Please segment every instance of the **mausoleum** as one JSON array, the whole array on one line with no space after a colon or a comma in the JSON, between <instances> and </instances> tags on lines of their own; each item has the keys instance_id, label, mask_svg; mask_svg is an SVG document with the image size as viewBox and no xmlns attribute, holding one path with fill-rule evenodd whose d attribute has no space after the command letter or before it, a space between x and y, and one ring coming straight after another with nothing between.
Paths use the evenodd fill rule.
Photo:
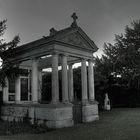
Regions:
<instances>
[{"instance_id":1,"label":"mausoleum","mask_svg":"<svg viewBox=\"0 0 140 140\"><path fill-rule=\"evenodd\" d=\"M72 15L73 21L70 27L60 30L59 31L51 27L49 36L44 36L40 39L7 51L5 54L10 60L10 61L19 65L20 70L22 70L21 74L13 81L7 78L6 79L6 84L7 86L3 88L3 100L4 104L2 108L2 119L9 121L22 121L24 117L28 117L33 124L35 121L39 124L45 123L48 127L53 128L58 128L71 126L75 124L81 117L81 122L91 122L99 119L98 110L98 103L95 99L94 81L93 58L93 53L97 51L97 47L95 44L77 24L77 17L75 13ZM51 102L47 104L41 103L42 97L41 93L42 85L42 70L49 68L51 71ZM81 63L81 100L78 105L75 103L73 83L73 65L76 63ZM59 87L59 67L61 67L62 75L62 99L60 102L59 95L60 94Z\"/></svg>"}]
</instances>

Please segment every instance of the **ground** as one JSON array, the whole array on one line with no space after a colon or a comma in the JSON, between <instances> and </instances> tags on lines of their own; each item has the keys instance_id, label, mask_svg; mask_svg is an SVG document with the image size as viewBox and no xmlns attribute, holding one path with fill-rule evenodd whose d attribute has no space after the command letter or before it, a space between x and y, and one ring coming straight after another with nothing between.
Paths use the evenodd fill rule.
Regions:
<instances>
[{"instance_id":1,"label":"ground","mask_svg":"<svg viewBox=\"0 0 140 140\"><path fill-rule=\"evenodd\" d=\"M60 129L50 131L43 134L21 134L6 136L2 136L1 135L0 140L46 140L140 140L140 108L127 108L123 109L121 108L119 109L112 109L109 113L108 111L100 112L100 120L92 123L80 124L77 125L73 127Z\"/></svg>"}]
</instances>

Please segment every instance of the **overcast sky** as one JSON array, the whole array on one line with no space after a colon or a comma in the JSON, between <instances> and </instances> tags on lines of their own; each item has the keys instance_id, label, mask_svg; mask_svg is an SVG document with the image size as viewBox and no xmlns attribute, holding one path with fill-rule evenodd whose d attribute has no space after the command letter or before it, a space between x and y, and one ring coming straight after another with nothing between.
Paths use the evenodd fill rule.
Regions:
<instances>
[{"instance_id":1,"label":"overcast sky","mask_svg":"<svg viewBox=\"0 0 140 140\"><path fill-rule=\"evenodd\" d=\"M114 34L119 34L124 32L125 25L129 25L133 20L140 19L140 0L0 0L0 20L7 19L7 24L8 28L5 35L6 40L9 41L16 35L19 34L21 39L20 45L40 38L45 35L49 35L49 30L52 26L58 30L65 28L71 25L72 21L71 16L73 12L76 12L78 16L78 24L87 34L95 43L99 48L103 47L104 42L113 42L114 38Z\"/></svg>"}]
</instances>

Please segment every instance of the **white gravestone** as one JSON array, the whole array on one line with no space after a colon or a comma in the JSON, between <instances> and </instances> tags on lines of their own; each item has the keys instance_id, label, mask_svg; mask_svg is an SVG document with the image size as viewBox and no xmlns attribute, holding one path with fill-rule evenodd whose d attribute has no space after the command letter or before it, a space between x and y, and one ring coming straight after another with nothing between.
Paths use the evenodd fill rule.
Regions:
<instances>
[{"instance_id":1,"label":"white gravestone","mask_svg":"<svg viewBox=\"0 0 140 140\"><path fill-rule=\"evenodd\" d=\"M104 105L104 109L106 110L110 110L111 109L110 102L109 97L108 99L108 94L106 92L105 96Z\"/></svg>"}]
</instances>

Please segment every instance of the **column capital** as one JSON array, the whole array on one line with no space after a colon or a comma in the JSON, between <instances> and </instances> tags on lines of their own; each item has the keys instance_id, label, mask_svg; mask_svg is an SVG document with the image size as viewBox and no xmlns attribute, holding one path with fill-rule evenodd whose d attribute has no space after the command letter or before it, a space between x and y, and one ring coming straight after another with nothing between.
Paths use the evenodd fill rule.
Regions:
<instances>
[{"instance_id":1,"label":"column capital","mask_svg":"<svg viewBox=\"0 0 140 140\"><path fill-rule=\"evenodd\" d=\"M60 53L60 56L63 57L67 57L70 56L66 53Z\"/></svg>"},{"instance_id":2,"label":"column capital","mask_svg":"<svg viewBox=\"0 0 140 140\"><path fill-rule=\"evenodd\" d=\"M81 58L82 61L88 61L88 59L86 58Z\"/></svg>"},{"instance_id":3,"label":"column capital","mask_svg":"<svg viewBox=\"0 0 140 140\"><path fill-rule=\"evenodd\" d=\"M75 63L68 63L68 67L72 67L74 64Z\"/></svg>"},{"instance_id":4,"label":"column capital","mask_svg":"<svg viewBox=\"0 0 140 140\"><path fill-rule=\"evenodd\" d=\"M92 62L93 64L94 60L95 59L88 59L88 62Z\"/></svg>"},{"instance_id":5,"label":"column capital","mask_svg":"<svg viewBox=\"0 0 140 140\"><path fill-rule=\"evenodd\" d=\"M60 52L56 51L52 52L51 51L50 55L60 55Z\"/></svg>"}]
</instances>

